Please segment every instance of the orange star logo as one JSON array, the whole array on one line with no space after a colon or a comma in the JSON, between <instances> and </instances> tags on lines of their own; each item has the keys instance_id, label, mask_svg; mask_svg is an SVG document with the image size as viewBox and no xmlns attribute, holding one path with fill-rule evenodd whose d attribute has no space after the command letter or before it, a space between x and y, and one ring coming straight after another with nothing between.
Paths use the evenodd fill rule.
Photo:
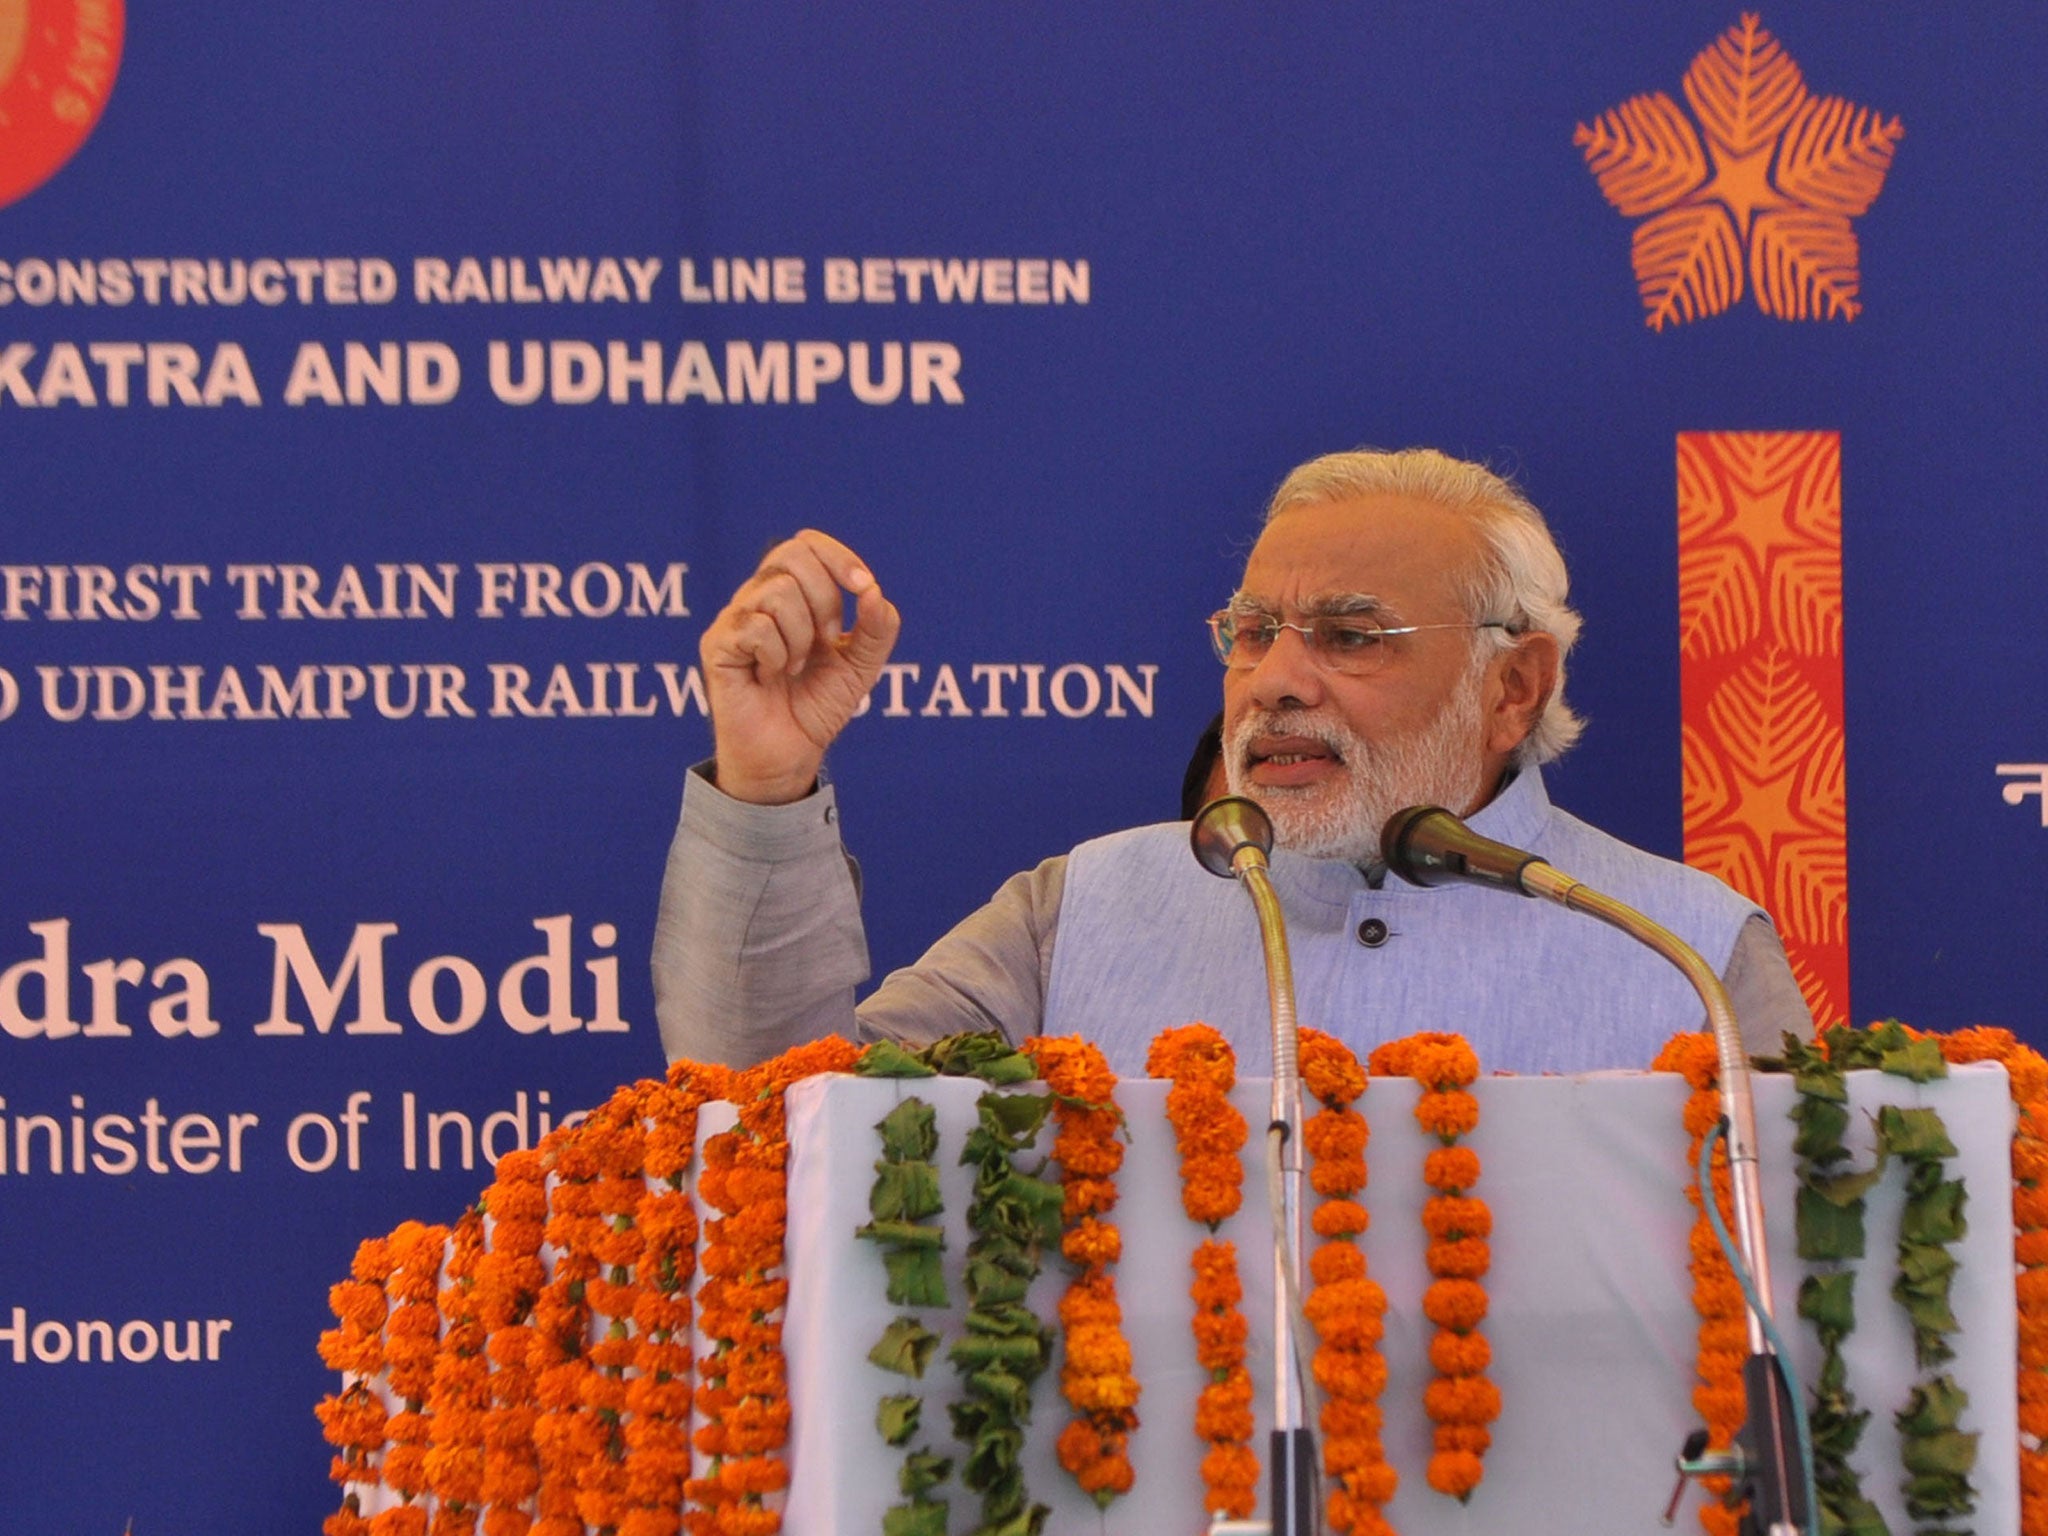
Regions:
<instances>
[{"instance_id":1,"label":"orange star logo","mask_svg":"<svg viewBox=\"0 0 2048 1536\"><path fill-rule=\"evenodd\" d=\"M1785 320L1853 318L1859 313L1859 249L1851 220L1867 211L1882 189L1903 124L1837 97L1811 94L1798 66L1752 13L1694 57L1682 83L1699 128L1663 91L1637 95L1575 130L1574 137L1606 198L1627 218L1644 220L1633 230L1632 263L1649 325L1653 330L1723 313L1743 297L1746 282L1761 312Z\"/></svg>"}]
</instances>

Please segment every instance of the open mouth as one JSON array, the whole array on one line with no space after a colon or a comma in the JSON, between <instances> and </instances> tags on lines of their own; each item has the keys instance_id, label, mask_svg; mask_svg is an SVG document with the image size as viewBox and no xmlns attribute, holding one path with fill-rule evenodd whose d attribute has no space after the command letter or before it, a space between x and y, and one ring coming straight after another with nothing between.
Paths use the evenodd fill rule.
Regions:
<instances>
[{"instance_id":1,"label":"open mouth","mask_svg":"<svg viewBox=\"0 0 2048 1536\"><path fill-rule=\"evenodd\" d=\"M1257 736L1248 745L1246 751L1247 776L1251 782L1262 786L1281 787L1312 784L1343 768L1343 759L1331 743L1318 738L1300 735Z\"/></svg>"}]
</instances>

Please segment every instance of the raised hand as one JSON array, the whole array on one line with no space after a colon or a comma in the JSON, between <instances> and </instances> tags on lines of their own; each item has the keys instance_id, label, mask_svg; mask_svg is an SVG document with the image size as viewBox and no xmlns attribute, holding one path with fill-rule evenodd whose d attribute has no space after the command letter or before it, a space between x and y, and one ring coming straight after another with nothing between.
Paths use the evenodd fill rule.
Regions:
<instances>
[{"instance_id":1,"label":"raised hand","mask_svg":"<svg viewBox=\"0 0 2048 1536\"><path fill-rule=\"evenodd\" d=\"M700 659L712 715L718 787L735 798L761 804L789 803L811 792L824 754L879 678L900 628L900 615L855 553L830 535L806 529L772 549L700 638ZM843 630L843 592L855 598L855 624Z\"/></svg>"}]
</instances>

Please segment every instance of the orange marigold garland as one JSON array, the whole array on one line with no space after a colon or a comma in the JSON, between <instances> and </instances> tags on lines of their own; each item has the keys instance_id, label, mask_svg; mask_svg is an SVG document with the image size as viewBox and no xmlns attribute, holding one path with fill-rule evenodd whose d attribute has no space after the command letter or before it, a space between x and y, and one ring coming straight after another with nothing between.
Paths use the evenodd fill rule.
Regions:
<instances>
[{"instance_id":1,"label":"orange marigold garland","mask_svg":"<svg viewBox=\"0 0 2048 1536\"><path fill-rule=\"evenodd\" d=\"M487 1333L486 1352L491 1365L489 1405L483 1420L484 1464L480 1495L487 1507L483 1522L484 1536L526 1536L532 1522L528 1506L541 1481L533 1438L535 1422L534 1378L530 1363L534 1339L533 1308L547 1277L541 1256L547 1212L546 1169L539 1151L517 1150L501 1158L481 1204L489 1219L489 1243L477 1266L477 1314Z\"/></svg>"},{"instance_id":2,"label":"orange marigold garland","mask_svg":"<svg viewBox=\"0 0 2048 1536\"><path fill-rule=\"evenodd\" d=\"M1944 1058L1953 1064L1992 1060L2005 1065L2017 1114L2012 1156L2018 1334L2017 1371L2021 1529L2025 1536L2048 1536L2048 1060L2003 1029L1979 1026L1960 1030L1940 1038Z\"/></svg>"},{"instance_id":3,"label":"orange marigold garland","mask_svg":"<svg viewBox=\"0 0 2048 1536\"><path fill-rule=\"evenodd\" d=\"M370 1521L371 1536L425 1536L428 1527L426 1455L431 1424L425 1412L440 1346L441 1316L437 1300L448 1228L408 1221L395 1230L390 1241L392 1268L386 1289L394 1305L387 1323L387 1378L391 1392L404 1406L386 1422L389 1441L382 1467L383 1480L404 1502L380 1512Z\"/></svg>"},{"instance_id":4,"label":"orange marigold garland","mask_svg":"<svg viewBox=\"0 0 2048 1536\"><path fill-rule=\"evenodd\" d=\"M1363 1116L1349 1106L1366 1090L1367 1074L1348 1047L1321 1031L1305 1028L1299 1032L1302 1081L1323 1107L1305 1124L1304 1140L1311 1159L1310 1182L1320 1200L1313 1213L1312 1228L1323 1240L1310 1257L1311 1288L1304 1307L1320 1338L1311 1369L1324 1395L1321 1413L1328 1521L1336 1531L1392 1536L1381 1509L1396 1493L1399 1475L1387 1461L1381 1439L1383 1415L1378 1401L1386 1383L1386 1365L1378 1347L1384 1333L1385 1295L1368 1275L1365 1255L1355 1240L1367 1229L1368 1213L1354 1198L1368 1182L1364 1153L1370 1133Z\"/></svg>"},{"instance_id":5,"label":"orange marigold garland","mask_svg":"<svg viewBox=\"0 0 2048 1536\"><path fill-rule=\"evenodd\" d=\"M597 1251L605 1227L596 1205L597 1159L587 1120L574 1134L550 1137L554 1179L550 1189L546 1239L555 1251L549 1279L536 1300L528 1364L535 1378L536 1419L533 1434L540 1473L533 1536L584 1536L577 1499L585 1472L604 1454L604 1433L586 1410L586 1379L593 1370L589 1354L590 1304L587 1290L600 1269Z\"/></svg>"},{"instance_id":6,"label":"orange marigold garland","mask_svg":"<svg viewBox=\"0 0 2048 1536\"><path fill-rule=\"evenodd\" d=\"M1745 1419L1747 1403L1741 1375L1747 1355L1747 1310L1741 1289L1707 1219L1696 1171L1704 1139L1721 1118L1716 1047L1711 1034L1702 1031L1677 1034L1658 1053L1651 1070L1679 1073L1692 1089L1684 1108L1684 1125L1689 1137L1687 1198L1699 1212L1689 1238L1693 1297L1700 1323L1693 1403L1707 1430L1711 1450L1726 1450ZM1725 1476L1702 1479L1716 1497L1700 1504L1701 1525L1712 1536L1737 1536L1743 1507L1730 1508L1722 1502L1729 1488ZM1713 1194L1725 1222L1732 1225L1732 1186L1723 1148L1717 1148L1712 1168Z\"/></svg>"},{"instance_id":7,"label":"orange marigold garland","mask_svg":"<svg viewBox=\"0 0 2048 1536\"><path fill-rule=\"evenodd\" d=\"M341 1326L322 1333L317 1348L328 1367L351 1378L340 1393L327 1396L316 1409L326 1440L338 1448L329 1475L345 1489L341 1507L323 1522L323 1536L368 1536L369 1522L361 1515L362 1496L381 1481L377 1460L386 1442L387 1408L367 1383L384 1369L383 1329L389 1312L385 1286L391 1270L390 1242L382 1237L362 1241L352 1261L351 1277L329 1289L330 1306Z\"/></svg>"},{"instance_id":8,"label":"orange marigold garland","mask_svg":"<svg viewBox=\"0 0 2048 1536\"><path fill-rule=\"evenodd\" d=\"M1260 1466L1254 1450L1253 1384L1246 1365L1247 1322L1240 1309L1242 1290L1235 1245L1211 1236L1198 1245L1191 1259L1196 1358L1209 1377L1196 1402L1195 1432L1210 1445L1201 1462L1206 1512L1245 1520L1253 1514ZM1198 1023L1161 1032L1152 1042L1146 1064L1149 1075L1172 1081L1165 1107L1179 1153L1184 1211L1212 1233L1241 1207L1243 1174L1241 1151L1249 1135L1245 1119L1227 1097L1235 1082L1235 1057L1227 1040L1212 1027Z\"/></svg>"},{"instance_id":9,"label":"orange marigold garland","mask_svg":"<svg viewBox=\"0 0 2048 1536\"><path fill-rule=\"evenodd\" d=\"M707 1477L690 1479L685 1492L699 1507L684 1522L696 1536L770 1536L781 1529L781 1514L766 1499L788 1486L788 1467L778 1454L787 1440L790 1412L780 1316L788 1285L781 1277L787 1216L785 1091L792 1084L819 1073L850 1071L860 1052L852 1043L835 1036L802 1045L739 1075L732 1095L740 1113L738 1127L707 1142L700 1194L722 1216L706 1223L705 1284L698 1297L703 1331L715 1344L702 1366L698 1405L711 1421L699 1429L695 1442L713 1461Z\"/></svg>"},{"instance_id":10,"label":"orange marigold garland","mask_svg":"<svg viewBox=\"0 0 2048 1536\"><path fill-rule=\"evenodd\" d=\"M1140 1394L1111 1271L1121 1254L1120 1229L1103 1219L1117 1201L1114 1176L1123 1161L1122 1116L1114 1101L1115 1078L1099 1048L1077 1037L1039 1037L1021 1047L1058 1097L1052 1111L1057 1129L1052 1151L1062 1170L1062 1254L1079 1269L1059 1310L1065 1329L1061 1391L1077 1414L1057 1439L1059 1462L1102 1509L1134 1485L1127 1440L1138 1424L1135 1406Z\"/></svg>"},{"instance_id":11,"label":"orange marigold garland","mask_svg":"<svg viewBox=\"0 0 2048 1536\"><path fill-rule=\"evenodd\" d=\"M455 1224L449 1240L448 1284L439 1294L439 1306L446 1323L428 1397L429 1445L424 1469L436 1502L432 1536L473 1536L481 1503L485 1460L485 1417L489 1404L487 1330L479 1315L476 1275L485 1236L483 1211L475 1206Z\"/></svg>"},{"instance_id":12,"label":"orange marigold garland","mask_svg":"<svg viewBox=\"0 0 2048 1536\"><path fill-rule=\"evenodd\" d=\"M647 1123L643 1154L647 1192L636 1217L643 1243L633 1315L633 1372L627 1388L624 1437L628 1470L619 1536L675 1536L680 1527L683 1492L690 1468L688 1428L692 1370L690 1285L694 1276L697 1218L687 1188L699 1107L728 1077L723 1068L703 1069L679 1062L665 1083L647 1085L642 1111Z\"/></svg>"},{"instance_id":13,"label":"orange marigold garland","mask_svg":"<svg viewBox=\"0 0 2048 1536\"><path fill-rule=\"evenodd\" d=\"M1480 1158L1457 1142L1477 1125L1479 1105L1469 1089L1480 1073L1476 1052L1457 1034L1424 1032L1375 1048L1368 1063L1373 1074L1411 1077L1423 1088L1414 1113L1419 1124L1441 1144L1425 1160L1424 1179L1435 1193L1424 1205L1421 1217L1429 1239L1425 1260L1433 1278L1423 1296L1423 1312L1439 1328L1429 1352L1436 1376L1424 1393L1424 1407L1437 1428L1426 1480L1438 1491L1465 1502L1483 1478L1483 1456L1491 1442L1488 1425L1500 1415L1500 1391L1484 1374L1491 1361L1490 1345L1478 1328L1489 1304L1482 1280L1490 1265L1491 1211L1470 1193L1480 1174Z\"/></svg>"},{"instance_id":14,"label":"orange marigold garland","mask_svg":"<svg viewBox=\"0 0 2048 1536\"><path fill-rule=\"evenodd\" d=\"M584 1291L591 1308L594 1339L589 1348L590 1369L583 1374L583 1411L592 1422L587 1438L599 1447L599 1454L581 1470L576 1509L587 1528L616 1532L628 1509L625 1424L628 1389L626 1375L639 1349L631 1327L641 1293L636 1273L646 1242L636 1217L647 1193L644 1174L646 1136L642 1118L642 1101L653 1084L623 1086L581 1129L595 1170L591 1190L597 1220L591 1253L598 1267Z\"/></svg>"}]
</instances>

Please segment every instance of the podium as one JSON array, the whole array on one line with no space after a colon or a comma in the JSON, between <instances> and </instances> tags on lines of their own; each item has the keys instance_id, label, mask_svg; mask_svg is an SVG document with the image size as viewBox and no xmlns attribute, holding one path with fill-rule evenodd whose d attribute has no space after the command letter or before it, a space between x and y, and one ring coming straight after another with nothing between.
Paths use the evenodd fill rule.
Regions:
<instances>
[{"instance_id":1,"label":"podium","mask_svg":"<svg viewBox=\"0 0 2048 1536\"><path fill-rule=\"evenodd\" d=\"M1422 1408L1432 1327L1424 1318L1423 1158L1434 1144L1414 1123L1415 1083L1375 1077L1357 1106L1371 1126L1364 1254L1387 1299L1383 1441L1401 1487L1383 1513L1403 1536L1513 1531L1526 1536L1653 1531L1672 1490L1674 1456L1699 1419L1691 1404L1698 1324L1688 1267L1686 1082L1670 1073L1601 1073L1581 1076L1483 1079L1474 1085L1481 1120L1464 1142L1484 1163L1474 1191L1493 1211L1486 1333L1502 1402L1482 1482L1462 1506L1426 1485L1432 1427ZM958 1459L945 1408L961 1391L943 1348L960 1334L969 1173L957 1161L985 1084L969 1078L881 1079L831 1075L798 1082L787 1091L788 1223L782 1327L791 1412L782 1529L796 1536L874 1536L894 1503L903 1451L884 1444L874 1424L878 1399L912 1390L924 1397L923 1430L911 1443ZM1129 1134L1112 1219L1124 1238L1115 1281L1142 1396L1130 1449L1135 1488L1101 1511L1057 1464L1053 1444L1072 1412L1059 1395L1059 1359L1037 1379L1023 1465L1032 1500L1051 1506L1047 1536L1158 1536L1206 1529L1193 1404L1204 1379L1190 1336L1189 1256L1208 1231L1185 1217L1164 1081L1123 1080L1115 1091ZM1858 1167L1870 1163L1872 1118L1881 1104L1938 1109L1958 1152L1948 1170L1967 1182L1969 1231L1956 1247L1954 1359L1941 1368L1969 1393L1962 1429L1979 1434L1974 1529L2019 1530L2011 1148L2014 1117L2005 1070L1986 1063L1925 1084L1872 1072L1849 1073L1851 1145ZM950 1307L917 1314L944 1342L917 1383L868 1363L867 1351L902 1309L886 1301L881 1255L854 1231L866 1221L881 1118L910 1096L935 1109ZM1853 1463L1895 1532L1908 1532L1894 1415L1918 1381L1909 1322L1890 1294L1904 1182L1896 1168L1867 1195L1868 1248L1854 1283L1857 1326L1844 1351L1857 1401L1872 1414ZM1819 1346L1795 1309L1803 1269L1795 1256L1791 1078L1759 1075L1754 1084L1777 1318L1802 1381L1815 1372ZM1269 1087L1247 1080L1232 1095L1251 1127L1242 1209L1216 1235L1237 1244L1254 1381L1271 1380L1270 1228L1257 1152ZM1052 1320L1070 1271L1052 1250L1028 1298L1039 1316ZM950 1530L972 1529L980 1501L955 1478L931 1492L951 1502ZM733 1123L731 1106L709 1102L698 1115L698 1143ZM1268 1394L1260 1389L1255 1449L1264 1455ZM1692 1492L1677 1529L1698 1530ZM366 1515L392 1500L378 1488L362 1504Z\"/></svg>"}]
</instances>

